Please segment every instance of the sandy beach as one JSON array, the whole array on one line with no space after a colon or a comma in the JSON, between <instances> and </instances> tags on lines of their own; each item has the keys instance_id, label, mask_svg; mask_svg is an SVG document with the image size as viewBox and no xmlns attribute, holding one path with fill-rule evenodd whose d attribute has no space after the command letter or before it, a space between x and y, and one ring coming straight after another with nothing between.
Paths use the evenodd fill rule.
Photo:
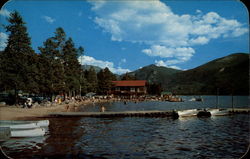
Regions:
<instances>
[{"instance_id":1,"label":"sandy beach","mask_svg":"<svg viewBox=\"0 0 250 159\"><path fill-rule=\"evenodd\" d=\"M21 120L27 118L32 118L45 116L47 113L52 112L61 111L65 111L65 109L63 105L56 105L58 106L48 107L41 107L28 109L26 108L22 108L14 106L1 106L0 109L0 120Z\"/></svg>"},{"instance_id":2,"label":"sandy beach","mask_svg":"<svg viewBox=\"0 0 250 159\"><path fill-rule=\"evenodd\" d=\"M53 104L50 106L49 107L45 106L38 106L30 108L23 108L19 106L12 106L4 105L0 105L0 120L24 120L28 118L38 118L46 116L48 113L57 112L74 112L79 110L80 106L93 103L93 101L92 101L88 100L77 103L63 104ZM97 100L99 101L94 101L96 103L107 102L107 100Z\"/></svg>"}]
</instances>

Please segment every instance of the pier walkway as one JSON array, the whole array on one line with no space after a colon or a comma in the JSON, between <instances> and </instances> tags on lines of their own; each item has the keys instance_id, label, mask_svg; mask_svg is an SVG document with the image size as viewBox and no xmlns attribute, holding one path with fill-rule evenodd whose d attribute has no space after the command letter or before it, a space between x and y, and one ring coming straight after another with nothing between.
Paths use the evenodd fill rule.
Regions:
<instances>
[{"instance_id":1,"label":"pier walkway","mask_svg":"<svg viewBox=\"0 0 250 159\"><path fill-rule=\"evenodd\" d=\"M50 118L51 117L101 117L99 118L108 117L167 117L178 118L178 113L174 111L158 111L154 110L156 111L132 111L114 112L64 112L52 113L48 114Z\"/></svg>"},{"instance_id":2,"label":"pier walkway","mask_svg":"<svg viewBox=\"0 0 250 159\"><path fill-rule=\"evenodd\" d=\"M114 112L61 112L49 113L47 117L94 117L98 118L111 117L165 117L178 118L179 116L177 111L164 111L153 110L149 111L132 111ZM250 108L239 108L231 109L233 108L229 108L227 109L230 114L249 114L250 112Z\"/></svg>"}]
</instances>

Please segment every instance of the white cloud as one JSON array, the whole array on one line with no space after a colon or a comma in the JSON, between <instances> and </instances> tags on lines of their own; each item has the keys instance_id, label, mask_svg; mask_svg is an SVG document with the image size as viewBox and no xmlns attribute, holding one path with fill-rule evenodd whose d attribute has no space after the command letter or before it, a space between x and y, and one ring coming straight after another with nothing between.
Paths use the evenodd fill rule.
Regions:
<instances>
[{"instance_id":1,"label":"white cloud","mask_svg":"<svg viewBox=\"0 0 250 159\"><path fill-rule=\"evenodd\" d=\"M128 69L124 69L120 67L115 68L114 65L114 63L107 61L98 60L92 57L88 56L87 56L83 55L85 56L80 56L78 60L79 60L80 63L84 65L85 64L90 65L97 66L103 69L107 67L108 67L111 72L118 74L122 74L128 72L132 72Z\"/></svg>"},{"instance_id":2,"label":"white cloud","mask_svg":"<svg viewBox=\"0 0 250 159\"><path fill-rule=\"evenodd\" d=\"M163 60L156 61L158 60L155 61L156 66L162 66L175 69L181 70L181 68L173 65L170 65L172 64L166 61L165 63Z\"/></svg>"},{"instance_id":3,"label":"white cloud","mask_svg":"<svg viewBox=\"0 0 250 159\"><path fill-rule=\"evenodd\" d=\"M4 50L7 45L8 35L6 33L0 32L0 51Z\"/></svg>"},{"instance_id":4,"label":"white cloud","mask_svg":"<svg viewBox=\"0 0 250 159\"><path fill-rule=\"evenodd\" d=\"M47 16L42 16L43 19L47 22L51 24L56 20L51 17Z\"/></svg>"},{"instance_id":5,"label":"white cloud","mask_svg":"<svg viewBox=\"0 0 250 159\"><path fill-rule=\"evenodd\" d=\"M164 46L158 45L152 45L150 49L146 49L142 50L142 52L150 56L158 56L164 58L173 58L175 59L173 60L169 60L172 64L174 62L174 64L185 62L189 60L193 55L195 52L195 50L193 48L189 47L184 47L172 48L168 48Z\"/></svg>"},{"instance_id":6,"label":"white cloud","mask_svg":"<svg viewBox=\"0 0 250 159\"><path fill-rule=\"evenodd\" d=\"M203 45L207 44L214 39L230 37L237 37L246 33L250 30L235 19L227 19L214 12L203 13L201 10L196 10L195 15L184 14L180 15L174 13L169 6L158 0L152 1L101 1L89 2L93 5L92 10L96 13L96 17L93 19L96 24L106 32L110 33L112 41L124 41L136 43L142 43L148 45L148 48L143 49L142 52L150 56L158 56L164 58L173 58L181 62L189 60L195 52L193 47L196 45Z\"/></svg>"},{"instance_id":7,"label":"white cloud","mask_svg":"<svg viewBox=\"0 0 250 159\"><path fill-rule=\"evenodd\" d=\"M189 42L191 45L196 45L201 44L199 45L207 44L209 41L209 39L203 36L198 36L200 37L190 39Z\"/></svg>"},{"instance_id":8,"label":"white cloud","mask_svg":"<svg viewBox=\"0 0 250 159\"><path fill-rule=\"evenodd\" d=\"M10 16L10 12L9 11L5 9L1 9L0 12L1 17L2 16L9 17Z\"/></svg>"},{"instance_id":9,"label":"white cloud","mask_svg":"<svg viewBox=\"0 0 250 159\"><path fill-rule=\"evenodd\" d=\"M88 1L90 2L95 5L91 8L93 10L97 10L103 6L106 2L105 0L92 1L90 0Z\"/></svg>"}]
</instances>

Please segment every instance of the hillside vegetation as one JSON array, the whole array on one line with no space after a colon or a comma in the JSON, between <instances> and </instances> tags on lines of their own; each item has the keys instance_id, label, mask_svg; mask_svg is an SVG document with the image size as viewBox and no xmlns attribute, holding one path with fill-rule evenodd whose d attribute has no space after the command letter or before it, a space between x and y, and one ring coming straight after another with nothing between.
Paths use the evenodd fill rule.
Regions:
<instances>
[{"instance_id":1,"label":"hillside vegetation","mask_svg":"<svg viewBox=\"0 0 250 159\"><path fill-rule=\"evenodd\" d=\"M162 85L163 91L168 91L172 92L176 94L216 94L218 89L220 94L232 94L244 95L249 94L249 55L244 53L238 53L217 59L195 68L190 70L182 71L164 67L159 67L154 65L150 65L142 68L128 74L133 75L138 79L141 80L146 80L150 83L157 83Z\"/></svg>"}]
</instances>

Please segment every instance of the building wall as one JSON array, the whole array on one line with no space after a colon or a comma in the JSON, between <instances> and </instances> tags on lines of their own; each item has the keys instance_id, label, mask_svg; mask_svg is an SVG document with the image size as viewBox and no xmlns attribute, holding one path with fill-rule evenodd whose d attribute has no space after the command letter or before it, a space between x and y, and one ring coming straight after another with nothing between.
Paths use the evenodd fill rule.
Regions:
<instances>
[{"instance_id":1,"label":"building wall","mask_svg":"<svg viewBox=\"0 0 250 159\"><path fill-rule=\"evenodd\" d=\"M120 96L124 96L137 95L135 96L140 95L145 95L147 93L146 88L145 86L135 87L137 86L125 86L123 87L114 87L111 92L112 94Z\"/></svg>"}]
</instances>

